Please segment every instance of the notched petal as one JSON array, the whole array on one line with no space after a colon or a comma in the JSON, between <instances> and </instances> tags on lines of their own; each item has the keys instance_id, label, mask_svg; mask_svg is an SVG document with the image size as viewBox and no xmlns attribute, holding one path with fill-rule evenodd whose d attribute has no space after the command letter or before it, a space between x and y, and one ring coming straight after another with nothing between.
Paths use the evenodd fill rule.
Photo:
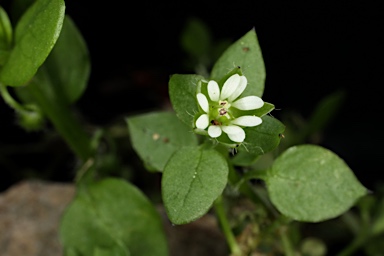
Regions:
<instances>
[{"instance_id":1,"label":"notched petal","mask_svg":"<svg viewBox=\"0 0 384 256\"><path fill-rule=\"evenodd\" d=\"M213 80L209 81L209 82L207 87L209 96L212 101L219 101L220 94L220 90L218 85L216 81Z\"/></svg>"},{"instance_id":2,"label":"notched petal","mask_svg":"<svg viewBox=\"0 0 384 256\"><path fill-rule=\"evenodd\" d=\"M238 98L244 91L247 85L247 78L244 76L240 76L240 81L238 86L236 90L232 93L228 99L231 102Z\"/></svg>"},{"instance_id":3,"label":"notched petal","mask_svg":"<svg viewBox=\"0 0 384 256\"><path fill-rule=\"evenodd\" d=\"M239 143L243 142L245 138L245 134L244 130L240 127L235 125L230 125L228 126L222 126L222 130L228 135L229 139L230 139L235 142L239 142Z\"/></svg>"},{"instance_id":4,"label":"notched petal","mask_svg":"<svg viewBox=\"0 0 384 256\"><path fill-rule=\"evenodd\" d=\"M260 117L256 116L242 116L235 119L230 123L233 124L234 124L247 127L253 127L258 125L262 123L262 119Z\"/></svg>"},{"instance_id":5,"label":"notched petal","mask_svg":"<svg viewBox=\"0 0 384 256\"><path fill-rule=\"evenodd\" d=\"M238 74L234 74L226 80L223 86L220 97L221 100L224 100L231 96L235 91L238 87L240 83L240 77Z\"/></svg>"},{"instance_id":6,"label":"notched petal","mask_svg":"<svg viewBox=\"0 0 384 256\"><path fill-rule=\"evenodd\" d=\"M209 106L208 101L205 95L201 93L198 93L196 97L197 97L198 102L200 106L203 110L203 112L204 110L207 114L209 110Z\"/></svg>"},{"instance_id":7,"label":"notched petal","mask_svg":"<svg viewBox=\"0 0 384 256\"><path fill-rule=\"evenodd\" d=\"M241 98L230 105L241 110L252 110L260 108L264 105L264 101L259 97L255 96L246 96L248 97Z\"/></svg>"},{"instance_id":8,"label":"notched petal","mask_svg":"<svg viewBox=\"0 0 384 256\"><path fill-rule=\"evenodd\" d=\"M208 127L209 123L209 118L207 114L204 114L200 116L196 121L196 127L200 129L206 129Z\"/></svg>"},{"instance_id":9,"label":"notched petal","mask_svg":"<svg viewBox=\"0 0 384 256\"><path fill-rule=\"evenodd\" d=\"M213 125L209 126L208 131L209 136L213 138L217 138L218 137L222 134L222 130L221 130L220 126L216 126Z\"/></svg>"}]
</instances>

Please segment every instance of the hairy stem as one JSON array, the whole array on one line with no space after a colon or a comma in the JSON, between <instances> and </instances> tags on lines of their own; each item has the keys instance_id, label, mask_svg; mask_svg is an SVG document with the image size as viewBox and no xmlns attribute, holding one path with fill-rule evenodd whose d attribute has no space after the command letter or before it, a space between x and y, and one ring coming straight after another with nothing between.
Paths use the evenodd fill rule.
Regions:
<instances>
[{"instance_id":1,"label":"hairy stem","mask_svg":"<svg viewBox=\"0 0 384 256\"><path fill-rule=\"evenodd\" d=\"M242 254L241 250L237 242L229 224L225 211L223 204L223 201L221 196L215 201L214 205L215 211L220 223L223 232L225 236L231 252L231 255L236 256L241 256Z\"/></svg>"}]
</instances>

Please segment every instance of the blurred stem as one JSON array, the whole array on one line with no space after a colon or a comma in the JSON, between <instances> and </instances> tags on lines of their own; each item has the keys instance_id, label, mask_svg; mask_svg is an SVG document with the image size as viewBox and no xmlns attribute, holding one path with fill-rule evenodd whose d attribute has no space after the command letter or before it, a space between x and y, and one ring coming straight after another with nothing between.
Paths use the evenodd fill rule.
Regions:
<instances>
[{"instance_id":1,"label":"blurred stem","mask_svg":"<svg viewBox=\"0 0 384 256\"><path fill-rule=\"evenodd\" d=\"M352 255L365 244L365 242L369 240L372 236L371 223L369 212L366 208L361 208L360 206L360 210L361 222L360 227L357 231L355 235L355 237L350 244L341 251L337 256L347 256Z\"/></svg>"},{"instance_id":2,"label":"blurred stem","mask_svg":"<svg viewBox=\"0 0 384 256\"><path fill-rule=\"evenodd\" d=\"M291 256L295 256L295 254L294 250L292 246L292 244L287 234L288 227L282 227L280 233L281 238L283 246L283 247L285 254L283 255Z\"/></svg>"},{"instance_id":3,"label":"blurred stem","mask_svg":"<svg viewBox=\"0 0 384 256\"><path fill-rule=\"evenodd\" d=\"M68 106L64 104L58 99L54 97L48 91L43 89L43 87L36 84L32 84L27 86L29 92L34 98L41 109L54 125L56 129L74 152L82 161L85 161L92 156L93 152L91 145L91 139L86 133L81 125L71 112ZM0 92L5 102L16 111L22 112L23 111L28 111L24 106L11 97L7 89L7 86L0 83Z\"/></svg>"},{"instance_id":4,"label":"blurred stem","mask_svg":"<svg viewBox=\"0 0 384 256\"><path fill-rule=\"evenodd\" d=\"M218 218L222 229L225 236L231 252L231 256L241 256L242 254L241 250L233 234L227 218L226 215L223 204L222 196L219 196L216 200L214 204L216 214Z\"/></svg>"},{"instance_id":5,"label":"blurred stem","mask_svg":"<svg viewBox=\"0 0 384 256\"><path fill-rule=\"evenodd\" d=\"M15 100L12 97L9 93L7 89L7 86L0 83L0 91L1 95L6 103L12 108L16 111L21 111L19 112L26 111L24 108L24 107Z\"/></svg>"},{"instance_id":6,"label":"blurred stem","mask_svg":"<svg viewBox=\"0 0 384 256\"><path fill-rule=\"evenodd\" d=\"M84 162L93 155L93 150L91 146L91 138L85 131L79 121L72 113L69 106L62 101L61 98L57 97L45 88L45 87L38 84L32 84L27 86L37 103L45 114L50 120L52 122L56 129L76 155Z\"/></svg>"},{"instance_id":7,"label":"blurred stem","mask_svg":"<svg viewBox=\"0 0 384 256\"><path fill-rule=\"evenodd\" d=\"M278 213L265 201L263 197L258 194L251 186L248 182L244 182L232 166L230 166L229 171L229 181L232 186L237 187L238 191L254 202L257 206L262 207L269 213L267 214L273 218L274 218L278 217Z\"/></svg>"}]
</instances>

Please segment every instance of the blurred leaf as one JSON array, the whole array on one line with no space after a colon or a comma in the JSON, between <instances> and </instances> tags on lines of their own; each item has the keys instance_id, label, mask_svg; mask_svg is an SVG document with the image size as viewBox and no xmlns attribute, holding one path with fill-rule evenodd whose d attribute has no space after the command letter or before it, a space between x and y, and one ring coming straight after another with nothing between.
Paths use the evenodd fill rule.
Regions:
<instances>
[{"instance_id":1,"label":"blurred leaf","mask_svg":"<svg viewBox=\"0 0 384 256\"><path fill-rule=\"evenodd\" d=\"M202 149L198 147L183 147L173 155L165 167L162 178L162 196L168 217L173 224L183 224L191 222L203 216L210 208L215 200L223 191L226 185L228 176L228 166L224 157L218 151L211 149Z\"/></svg>"},{"instance_id":2,"label":"blurred leaf","mask_svg":"<svg viewBox=\"0 0 384 256\"><path fill-rule=\"evenodd\" d=\"M24 13L33 3L37 1L38 0L12 0L11 3L11 13L10 11L11 20L14 22L18 21L20 18Z\"/></svg>"},{"instance_id":3,"label":"blurred leaf","mask_svg":"<svg viewBox=\"0 0 384 256\"><path fill-rule=\"evenodd\" d=\"M39 110L41 110L46 117L54 124L56 129L65 139L71 148L81 159L85 160L92 155L93 151L91 147L91 142L88 135L79 122L73 122L78 120L77 119L70 110L65 96L59 92L58 88L53 84L49 73L48 73L45 65L43 65L27 86L15 87L18 96L22 96L22 100L25 102L36 104Z\"/></svg>"},{"instance_id":4,"label":"blurred leaf","mask_svg":"<svg viewBox=\"0 0 384 256\"><path fill-rule=\"evenodd\" d=\"M261 97L264 90L264 84L266 75L264 63L260 47L257 38L255 30L252 29L228 48L215 63L211 75L211 79L218 81L220 79L236 66L243 68L244 74L248 80L248 85L243 94L243 96L255 95Z\"/></svg>"},{"instance_id":5,"label":"blurred leaf","mask_svg":"<svg viewBox=\"0 0 384 256\"><path fill-rule=\"evenodd\" d=\"M54 97L59 99L64 104L69 105L78 99L83 93L87 86L90 70L90 63L87 48L80 33L69 16L65 16L63 27L60 36L50 54L44 63L36 74L35 80L38 81L40 87L48 92L50 98ZM15 91L19 99L23 101L24 103L35 104L36 102L27 89L28 86L15 87ZM42 83L41 80L48 81Z\"/></svg>"},{"instance_id":6,"label":"blurred leaf","mask_svg":"<svg viewBox=\"0 0 384 256\"><path fill-rule=\"evenodd\" d=\"M0 6L0 51L5 51L10 49L12 41L12 27L8 16L4 9Z\"/></svg>"},{"instance_id":7,"label":"blurred leaf","mask_svg":"<svg viewBox=\"0 0 384 256\"><path fill-rule=\"evenodd\" d=\"M342 214L355 204L358 199L366 194L367 190L356 178L351 170L345 163L345 162L332 152L319 146L313 145L301 145L290 148L281 154L276 160L267 174L266 178L267 188L272 202L281 213L297 221L316 222L327 220L338 216Z\"/></svg>"},{"instance_id":8,"label":"blurred leaf","mask_svg":"<svg viewBox=\"0 0 384 256\"><path fill-rule=\"evenodd\" d=\"M192 129L188 127L178 119L173 112L153 112L127 118L127 120L131 141L133 147L145 164L157 171L163 171L165 165L173 153L178 150L183 146L192 146L197 145L197 137L192 131Z\"/></svg>"},{"instance_id":9,"label":"blurred leaf","mask_svg":"<svg viewBox=\"0 0 384 256\"><path fill-rule=\"evenodd\" d=\"M59 93L70 103L72 103L79 99L87 87L88 80L90 73L90 62L87 47L81 33L80 33L70 17L66 15L64 21L63 27L59 37L52 51L44 64L46 66L52 82Z\"/></svg>"},{"instance_id":10,"label":"blurred leaf","mask_svg":"<svg viewBox=\"0 0 384 256\"><path fill-rule=\"evenodd\" d=\"M169 94L172 105L176 113L177 117L189 127L193 127L193 122L194 116L198 109L196 96L197 92L197 83L204 78L198 75L185 75L175 74L170 78L169 85Z\"/></svg>"},{"instance_id":11,"label":"blurred leaf","mask_svg":"<svg viewBox=\"0 0 384 256\"><path fill-rule=\"evenodd\" d=\"M1 66L5 63L9 56L9 50L11 49L12 39L12 27L8 16L4 9L0 6L0 69L1 71Z\"/></svg>"},{"instance_id":12,"label":"blurred leaf","mask_svg":"<svg viewBox=\"0 0 384 256\"><path fill-rule=\"evenodd\" d=\"M320 101L311 115L308 121L307 129L306 129L305 133L307 136L319 131L321 131L331 122L338 112L345 98L345 91L336 91L326 97Z\"/></svg>"},{"instance_id":13,"label":"blurred leaf","mask_svg":"<svg viewBox=\"0 0 384 256\"><path fill-rule=\"evenodd\" d=\"M131 184L119 179L108 178L88 186L80 190L75 199L67 209L62 219L60 227L60 237L63 245L66 250L79 252L75 255L159 255L164 256L168 255L167 248L167 244L161 220L158 213L150 202L141 191Z\"/></svg>"},{"instance_id":14,"label":"blurred leaf","mask_svg":"<svg viewBox=\"0 0 384 256\"><path fill-rule=\"evenodd\" d=\"M210 51L212 41L209 30L204 23L200 20L196 18L190 18L187 22L187 24L182 32L181 37L181 45L184 50L192 56L197 59L203 59L209 57Z\"/></svg>"},{"instance_id":15,"label":"blurred leaf","mask_svg":"<svg viewBox=\"0 0 384 256\"><path fill-rule=\"evenodd\" d=\"M65 5L63 0L38 0L31 6L21 18L16 27L15 32L14 46L9 56L0 73L0 81L6 85L17 86L23 85L29 81L35 74L40 66L45 60L55 44L58 37L59 37L63 22L65 9Z\"/></svg>"}]
</instances>

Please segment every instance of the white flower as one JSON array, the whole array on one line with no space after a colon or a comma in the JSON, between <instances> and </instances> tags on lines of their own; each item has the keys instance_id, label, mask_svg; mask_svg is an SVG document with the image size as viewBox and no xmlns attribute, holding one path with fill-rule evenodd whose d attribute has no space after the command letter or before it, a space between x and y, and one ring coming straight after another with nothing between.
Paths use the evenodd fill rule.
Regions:
<instances>
[{"instance_id":1,"label":"white flower","mask_svg":"<svg viewBox=\"0 0 384 256\"><path fill-rule=\"evenodd\" d=\"M260 108L265 104L260 97L254 96L247 96L236 100L243 92L247 85L247 80L245 76L234 74L226 80L220 93L219 86L216 81L212 80L208 82L207 89L211 104L203 93L198 93L196 97L201 108L204 112L204 114L200 115L195 122L196 128L203 130L208 129L208 135L213 138L221 136L222 132L226 133L230 140L239 143L243 142L245 138L245 133L242 127L251 127L256 126L262 123L262 119L260 117L252 115L234 116L233 109L243 110L241 111L254 110Z\"/></svg>"}]
</instances>

